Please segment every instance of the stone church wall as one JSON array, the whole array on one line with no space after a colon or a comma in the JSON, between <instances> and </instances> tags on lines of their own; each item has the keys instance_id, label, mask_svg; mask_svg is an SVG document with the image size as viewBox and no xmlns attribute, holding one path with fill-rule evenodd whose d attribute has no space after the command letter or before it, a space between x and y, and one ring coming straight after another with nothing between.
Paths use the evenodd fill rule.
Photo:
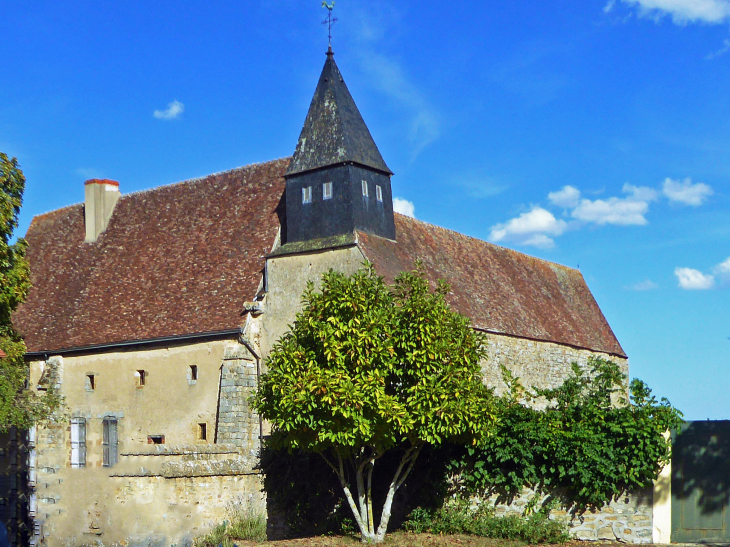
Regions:
<instances>
[{"instance_id":1,"label":"stone church wall","mask_svg":"<svg viewBox=\"0 0 730 547\"><path fill-rule=\"evenodd\" d=\"M482 364L482 371L486 385L495 386L497 394L503 393L505 388L501 373L501 366L505 366L518 378L525 387L556 388L571 375L571 364L576 361L581 367L586 368L589 357L594 356L602 357L615 362L626 375L628 375L628 360L624 358L558 344L487 333L487 355Z\"/></svg>"},{"instance_id":2,"label":"stone church wall","mask_svg":"<svg viewBox=\"0 0 730 547\"><path fill-rule=\"evenodd\" d=\"M501 374L501 366L506 367L527 387L556 388L571 374L571 363L576 362L585 369L591 356L599 356L613 361L628 375L628 359L557 344L487 333L487 356L481 366L486 385L495 386L497 394L504 392L505 386ZM590 540L616 540L634 543L650 543L652 539L652 521L653 499L651 489L625 496L596 512L589 512L579 517L571 518L564 509L553 510L552 517L569 520L573 534L579 539ZM534 492L527 490L510 505L496 505L497 515L521 514L529 500L534 496ZM544 402L537 401L536 406L544 408ZM496 503L496 497L491 497L487 502Z\"/></svg>"}]
</instances>

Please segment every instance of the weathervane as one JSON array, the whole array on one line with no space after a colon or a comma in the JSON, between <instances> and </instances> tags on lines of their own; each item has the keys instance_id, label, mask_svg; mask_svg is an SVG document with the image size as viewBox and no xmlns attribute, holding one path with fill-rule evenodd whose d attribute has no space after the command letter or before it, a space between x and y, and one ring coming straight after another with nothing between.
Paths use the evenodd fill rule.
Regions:
<instances>
[{"instance_id":1,"label":"weathervane","mask_svg":"<svg viewBox=\"0 0 730 547\"><path fill-rule=\"evenodd\" d=\"M332 17L332 11L336 3L333 1L329 5L326 0L323 0L322 6L328 10L328 15L326 20L322 22L323 25L327 25L328 29L328 44L331 50L331 39L332 35L331 33L332 25L338 21L338 19Z\"/></svg>"}]
</instances>

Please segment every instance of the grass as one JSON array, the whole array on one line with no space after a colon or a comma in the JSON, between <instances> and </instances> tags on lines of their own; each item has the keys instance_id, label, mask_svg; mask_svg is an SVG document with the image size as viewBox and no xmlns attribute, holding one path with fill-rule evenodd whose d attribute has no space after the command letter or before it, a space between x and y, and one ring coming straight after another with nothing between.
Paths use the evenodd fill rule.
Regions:
<instances>
[{"instance_id":1,"label":"grass","mask_svg":"<svg viewBox=\"0 0 730 547\"><path fill-rule=\"evenodd\" d=\"M244 542L251 543L259 543L266 540L266 516L251 503L246 503L239 501L230 505L228 509L230 520L226 520L219 524L207 535L196 539L195 547L233 547Z\"/></svg>"}]
</instances>

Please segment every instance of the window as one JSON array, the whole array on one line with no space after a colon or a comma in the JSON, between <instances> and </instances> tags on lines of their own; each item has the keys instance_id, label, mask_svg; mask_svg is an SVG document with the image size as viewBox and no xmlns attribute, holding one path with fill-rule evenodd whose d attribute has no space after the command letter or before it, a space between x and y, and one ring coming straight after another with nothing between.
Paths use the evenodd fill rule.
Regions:
<instances>
[{"instance_id":1,"label":"window","mask_svg":"<svg viewBox=\"0 0 730 547\"><path fill-rule=\"evenodd\" d=\"M94 391L96 386L95 375L93 374L88 373L86 374L85 383L85 389L88 391Z\"/></svg>"},{"instance_id":2,"label":"window","mask_svg":"<svg viewBox=\"0 0 730 547\"><path fill-rule=\"evenodd\" d=\"M368 197L369 195L368 189L368 185L367 181L363 180L362 181L362 194L364 197Z\"/></svg>"},{"instance_id":3,"label":"window","mask_svg":"<svg viewBox=\"0 0 730 547\"><path fill-rule=\"evenodd\" d=\"M382 189L380 185L376 185L376 198L378 202L382 202L383 200Z\"/></svg>"},{"instance_id":4,"label":"window","mask_svg":"<svg viewBox=\"0 0 730 547\"><path fill-rule=\"evenodd\" d=\"M148 443L149 444L155 444L159 445L161 444L165 444L165 436L163 435L151 435L147 437Z\"/></svg>"},{"instance_id":5,"label":"window","mask_svg":"<svg viewBox=\"0 0 730 547\"><path fill-rule=\"evenodd\" d=\"M144 387L146 384L146 379L147 375L146 371L142 370L137 370L135 373L136 382L136 386L139 388Z\"/></svg>"},{"instance_id":6,"label":"window","mask_svg":"<svg viewBox=\"0 0 730 547\"><path fill-rule=\"evenodd\" d=\"M327 200L332 198L332 182L327 182L323 184L323 200Z\"/></svg>"},{"instance_id":7,"label":"window","mask_svg":"<svg viewBox=\"0 0 730 547\"><path fill-rule=\"evenodd\" d=\"M198 369L197 365L191 365L189 368L189 378L192 382L196 382L198 378Z\"/></svg>"},{"instance_id":8,"label":"window","mask_svg":"<svg viewBox=\"0 0 730 547\"><path fill-rule=\"evenodd\" d=\"M85 467L86 461L86 422L85 418L79 417L71 419L71 428L70 432L71 442L71 467L76 468Z\"/></svg>"},{"instance_id":9,"label":"window","mask_svg":"<svg viewBox=\"0 0 730 547\"><path fill-rule=\"evenodd\" d=\"M207 423L198 423L198 440L203 441L207 441Z\"/></svg>"},{"instance_id":10,"label":"window","mask_svg":"<svg viewBox=\"0 0 730 547\"><path fill-rule=\"evenodd\" d=\"M312 188L313 187L310 186L302 188L302 203L305 204L311 203L312 199Z\"/></svg>"},{"instance_id":11,"label":"window","mask_svg":"<svg viewBox=\"0 0 730 547\"><path fill-rule=\"evenodd\" d=\"M118 450L117 419L114 417L107 417L102 421L103 429L103 437L102 441L103 455L103 466L110 467L116 464L118 460Z\"/></svg>"}]
</instances>

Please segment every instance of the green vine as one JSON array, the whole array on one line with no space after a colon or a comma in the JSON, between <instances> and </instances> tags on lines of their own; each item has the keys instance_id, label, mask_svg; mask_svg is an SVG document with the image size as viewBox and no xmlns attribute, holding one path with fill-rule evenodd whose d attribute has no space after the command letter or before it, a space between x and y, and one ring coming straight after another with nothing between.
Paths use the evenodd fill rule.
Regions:
<instances>
[{"instance_id":1,"label":"green vine","mask_svg":"<svg viewBox=\"0 0 730 547\"><path fill-rule=\"evenodd\" d=\"M508 388L507 393L498 399L498 422L494 432L477 447L468 447L463 456L451 461L450 472L459 477L460 485L467 493L497 493L500 502L510 502L526 488L560 497L564 505L579 513L592 508L598 508L628 492L650 486L670 457L670 445L664 433L680 425L682 414L665 399L658 401L644 383L634 378L626 395L626 377L614 362L595 357L590 359L586 371L574 363L571 376L558 388L526 391L509 371L503 368L503 376ZM542 411L532 407L538 401L548 406Z\"/></svg>"}]
</instances>

